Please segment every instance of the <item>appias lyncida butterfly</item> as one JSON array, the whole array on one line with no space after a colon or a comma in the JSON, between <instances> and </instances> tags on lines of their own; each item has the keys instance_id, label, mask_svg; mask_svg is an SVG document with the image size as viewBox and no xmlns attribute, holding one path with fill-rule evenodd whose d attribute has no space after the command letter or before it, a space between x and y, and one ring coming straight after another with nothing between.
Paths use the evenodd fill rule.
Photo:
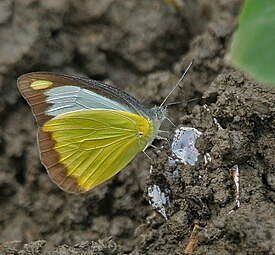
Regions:
<instances>
[{"instance_id":1,"label":"appias lyncida butterfly","mask_svg":"<svg viewBox=\"0 0 275 255\"><path fill-rule=\"evenodd\" d=\"M64 191L77 193L87 191L110 178L123 169L134 157L138 153L146 149L158 135L159 129L162 122L166 117L166 107L162 106L146 109L143 105L130 95L118 89L94 80L79 77L47 72L35 72L20 76L18 80L18 86L21 93L31 107L39 127L38 140L41 160L52 180Z\"/></svg>"}]
</instances>

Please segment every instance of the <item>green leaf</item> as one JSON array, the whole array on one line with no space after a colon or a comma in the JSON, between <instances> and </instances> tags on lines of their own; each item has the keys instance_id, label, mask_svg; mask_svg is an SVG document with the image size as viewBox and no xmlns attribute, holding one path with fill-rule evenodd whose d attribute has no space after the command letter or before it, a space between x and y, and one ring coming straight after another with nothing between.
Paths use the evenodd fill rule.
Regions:
<instances>
[{"instance_id":1,"label":"green leaf","mask_svg":"<svg viewBox=\"0 0 275 255\"><path fill-rule=\"evenodd\" d=\"M228 56L230 61L238 68L245 72L246 72L253 76L258 82L269 83L275 85L275 0L246 0L243 6L239 19L239 26L237 30L234 34Z\"/></svg>"}]
</instances>

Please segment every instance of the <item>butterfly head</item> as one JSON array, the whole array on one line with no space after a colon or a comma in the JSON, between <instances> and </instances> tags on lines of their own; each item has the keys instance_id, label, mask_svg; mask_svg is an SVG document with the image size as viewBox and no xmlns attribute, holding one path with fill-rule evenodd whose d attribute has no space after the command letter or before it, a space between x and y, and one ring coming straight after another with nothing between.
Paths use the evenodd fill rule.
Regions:
<instances>
[{"instance_id":1,"label":"butterfly head","mask_svg":"<svg viewBox=\"0 0 275 255\"><path fill-rule=\"evenodd\" d=\"M155 106L148 111L148 115L150 119L150 121L153 126L155 132L157 133L160 127L162 122L166 119L167 115L167 109L166 105L164 108L163 106L159 107Z\"/></svg>"}]
</instances>

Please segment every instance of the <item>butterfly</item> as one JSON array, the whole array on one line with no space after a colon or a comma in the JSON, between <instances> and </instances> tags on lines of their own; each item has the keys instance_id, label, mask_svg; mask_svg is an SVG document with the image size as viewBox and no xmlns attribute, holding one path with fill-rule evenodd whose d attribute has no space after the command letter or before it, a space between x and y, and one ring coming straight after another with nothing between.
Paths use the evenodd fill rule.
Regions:
<instances>
[{"instance_id":1,"label":"butterfly","mask_svg":"<svg viewBox=\"0 0 275 255\"><path fill-rule=\"evenodd\" d=\"M140 151L144 151L158 135L160 126L167 115L166 107L162 106L147 109L132 96L116 88L94 80L75 76L46 72L35 72L21 75L16 82L21 93L31 107L39 128L38 135L40 158L50 177L61 189L67 192L78 193L85 192L109 179L123 169Z\"/></svg>"}]
</instances>

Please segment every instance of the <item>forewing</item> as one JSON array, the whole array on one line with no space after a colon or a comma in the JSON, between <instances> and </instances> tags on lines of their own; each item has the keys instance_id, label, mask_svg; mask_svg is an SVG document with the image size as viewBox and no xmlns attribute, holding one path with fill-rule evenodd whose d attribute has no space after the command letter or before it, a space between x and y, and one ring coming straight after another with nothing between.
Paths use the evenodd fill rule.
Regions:
<instances>
[{"instance_id":1,"label":"forewing","mask_svg":"<svg viewBox=\"0 0 275 255\"><path fill-rule=\"evenodd\" d=\"M60 74L44 72L35 72L20 76L18 80L18 86L21 93L30 105L40 127L47 121L55 117L65 113L90 109L107 109L134 113L145 117L147 116L146 111L142 105L134 98L126 93L114 87L90 79L74 76L69 76Z\"/></svg>"},{"instance_id":2,"label":"forewing","mask_svg":"<svg viewBox=\"0 0 275 255\"><path fill-rule=\"evenodd\" d=\"M145 148L152 135L152 130L147 120L136 114L111 110L87 110L68 113L55 117L47 122L40 128L39 141L41 155L41 159L53 181L62 189L69 192L84 192L109 179L127 165L138 152Z\"/></svg>"}]
</instances>

